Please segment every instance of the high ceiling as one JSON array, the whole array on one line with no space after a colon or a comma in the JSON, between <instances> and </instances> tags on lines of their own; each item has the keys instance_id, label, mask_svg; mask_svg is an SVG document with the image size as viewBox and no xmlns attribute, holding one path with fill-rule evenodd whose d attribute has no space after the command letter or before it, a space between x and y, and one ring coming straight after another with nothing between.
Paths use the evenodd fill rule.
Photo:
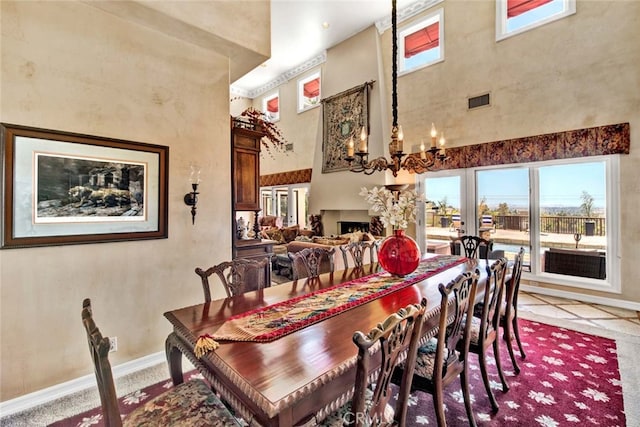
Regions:
<instances>
[{"instance_id":1,"label":"high ceiling","mask_svg":"<svg viewBox=\"0 0 640 427\"><path fill-rule=\"evenodd\" d=\"M391 0L271 0L271 58L261 65L232 84L232 91L239 95L254 97L269 89L270 83L274 86L282 83L293 74L305 71L306 65L315 66L314 59L321 55L328 49L369 27L378 21L387 20L390 24L391 10ZM438 0L397 0L398 22L402 13L409 16L434 4Z\"/></svg>"}]
</instances>

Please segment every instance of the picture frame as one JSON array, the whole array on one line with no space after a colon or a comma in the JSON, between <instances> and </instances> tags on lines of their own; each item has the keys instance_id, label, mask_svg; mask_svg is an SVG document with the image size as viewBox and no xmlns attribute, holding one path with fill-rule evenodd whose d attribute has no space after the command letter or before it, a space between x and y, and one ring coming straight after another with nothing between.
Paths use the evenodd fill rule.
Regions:
<instances>
[{"instance_id":1,"label":"picture frame","mask_svg":"<svg viewBox=\"0 0 640 427\"><path fill-rule=\"evenodd\" d=\"M2 218L0 230L1 249L168 238L168 171L169 147L151 144L4 123L0 123L1 141L0 145L1 161L0 177L3 193L1 202Z\"/></svg>"},{"instance_id":2,"label":"picture frame","mask_svg":"<svg viewBox=\"0 0 640 427\"><path fill-rule=\"evenodd\" d=\"M328 173L349 170L351 166L345 158L347 154L347 142L352 137L358 141L362 126L369 130L369 91L374 82L370 81L322 100L323 108L323 146L322 173Z\"/></svg>"}]
</instances>

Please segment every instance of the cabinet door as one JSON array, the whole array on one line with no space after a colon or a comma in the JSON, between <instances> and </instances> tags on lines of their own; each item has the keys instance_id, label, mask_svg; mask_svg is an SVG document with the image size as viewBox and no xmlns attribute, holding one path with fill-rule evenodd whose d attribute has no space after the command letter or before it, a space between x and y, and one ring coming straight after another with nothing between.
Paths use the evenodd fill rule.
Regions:
<instances>
[{"instance_id":1,"label":"cabinet door","mask_svg":"<svg viewBox=\"0 0 640 427\"><path fill-rule=\"evenodd\" d=\"M252 211L259 210L259 163L258 159L259 153L249 150L236 148L234 160L234 189L235 205L234 209L237 211Z\"/></svg>"},{"instance_id":2,"label":"cabinet door","mask_svg":"<svg viewBox=\"0 0 640 427\"><path fill-rule=\"evenodd\" d=\"M259 178L260 180L259 169L260 141L263 135L262 133L246 129L234 128L232 132L233 168L233 181L234 211L255 211L260 209Z\"/></svg>"}]
</instances>

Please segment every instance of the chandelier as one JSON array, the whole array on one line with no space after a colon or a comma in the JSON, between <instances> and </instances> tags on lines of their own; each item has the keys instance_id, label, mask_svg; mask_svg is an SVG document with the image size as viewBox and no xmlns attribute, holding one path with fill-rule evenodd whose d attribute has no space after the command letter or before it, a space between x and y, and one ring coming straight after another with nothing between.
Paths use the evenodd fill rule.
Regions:
<instances>
[{"instance_id":1,"label":"chandelier","mask_svg":"<svg viewBox=\"0 0 640 427\"><path fill-rule=\"evenodd\" d=\"M360 140L357 151L352 136L347 143L347 154L345 158L352 172L363 173L370 175L376 171L384 171L389 169L392 173L396 178L398 173L402 168L410 173L423 173L434 168L437 164L442 162L446 159L444 134L442 132L437 142L437 131L433 122L431 128L431 141L430 148L426 149L423 141L421 144L419 153L404 153L404 138L402 127L398 125L397 96L397 31L396 0L392 0L392 118L391 141L389 145L390 160L384 157L379 157L370 161L368 160L367 135L364 125L360 134Z\"/></svg>"}]
</instances>

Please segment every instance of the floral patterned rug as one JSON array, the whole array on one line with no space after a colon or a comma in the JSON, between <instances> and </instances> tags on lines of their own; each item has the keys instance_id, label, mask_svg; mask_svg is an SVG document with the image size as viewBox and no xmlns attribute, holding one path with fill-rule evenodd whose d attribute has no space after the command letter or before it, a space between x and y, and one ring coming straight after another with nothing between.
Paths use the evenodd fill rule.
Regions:
<instances>
[{"instance_id":1,"label":"floral patterned rug","mask_svg":"<svg viewBox=\"0 0 640 427\"><path fill-rule=\"evenodd\" d=\"M475 417L479 426L502 426L509 425L555 427L566 426L591 426L622 427L626 425L616 345L614 340L531 321L521 320L521 335L527 356L525 360L518 359L521 369L520 374L514 375L504 342L501 346L501 359L510 387L509 392L503 393L494 364L491 357L490 378L500 409L492 415L475 355L470 356L470 383ZM417 390L411 395L407 426L436 426L432 396ZM467 424L459 383L455 382L446 391L445 402L447 422L452 426ZM125 414L172 386L168 380L131 393L120 399L121 412ZM103 426L101 412L97 409L51 424L52 427ZM198 373L192 372L186 375L200 377Z\"/></svg>"}]
</instances>

